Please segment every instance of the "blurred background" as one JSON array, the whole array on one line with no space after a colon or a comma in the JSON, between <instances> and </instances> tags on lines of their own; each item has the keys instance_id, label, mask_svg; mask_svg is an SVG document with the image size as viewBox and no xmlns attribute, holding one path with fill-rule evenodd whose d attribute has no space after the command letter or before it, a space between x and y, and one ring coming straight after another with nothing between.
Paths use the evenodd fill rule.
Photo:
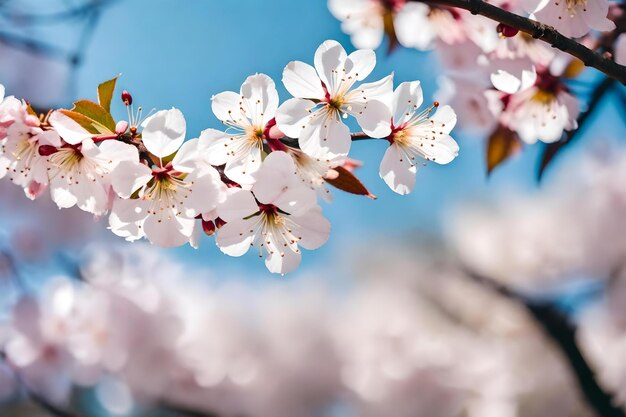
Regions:
<instances>
[{"instance_id":1,"label":"blurred background","mask_svg":"<svg viewBox=\"0 0 626 417\"><path fill-rule=\"evenodd\" d=\"M626 167L624 109L616 94L605 99L576 144L560 155L539 185L534 177L540 147L530 145L487 178L485 163L485 133L456 128L453 134L461 146L460 156L446 167L430 164L418 171L415 192L403 197L391 192L378 175L378 166L386 145L382 140L354 143L352 157L365 162L356 174L379 199L372 200L335 190L333 203L322 206L333 227L330 241L319 250L305 254L300 270L285 277L270 275L253 252L242 258L227 257L205 236L200 249L162 250L143 243L129 244L109 234L104 223L76 210L57 210L46 197L32 203L7 181L0 182L0 296L3 322L0 343L23 354L25 365L7 362L0 367L0 416L214 415L219 416L597 416L599 406L618 416L626 400L626 317L622 268L626 246ZM323 1L195 0L0 0L0 80L9 95L26 98L37 108L68 107L77 98L96 98L96 85L121 73L117 88L129 90L144 109L180 108L186 116L189 139L208 127L221 128L210 107L211 95L238 88L249 74L264 73L275 79L282 100L289 96L280 82L283 67L291 60L312 61L315 50L326 39L337 39L349 52L354 49ZM381 47L371 81L393 72L396 83L420 79L427 99L435 100L441 74L436 55L401 48L389 55ZM584 352L581 358L561 348L569 343ZM126 116L121 100L114 105L118 117ZM551 319L565 335L551 331ZM596 388L580 387L586 379Z\"/></svg>"}]
</instances>

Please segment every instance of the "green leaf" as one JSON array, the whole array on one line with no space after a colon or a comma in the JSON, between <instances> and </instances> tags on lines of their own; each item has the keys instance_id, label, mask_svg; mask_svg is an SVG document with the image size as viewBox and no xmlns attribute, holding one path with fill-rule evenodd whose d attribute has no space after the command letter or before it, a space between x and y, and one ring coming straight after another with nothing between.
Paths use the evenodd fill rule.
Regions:
<instances>
[{"instance_id":1,"label":"green leaf","mask_svg":"<svg viewBox=\"0 0 626 417\"><path fill-rule=\"evenodd\" d=\"M98 87L98 101L101 106L110 114L110 107L117 80L121 74L112 79L101 83Z\"/></svg>"},{"instance_id":2,"label":"green leaf","mask_svg":"<svg viewBox=\"0 0 626 417\"><path fill-rule=\"evenodd\" d=\"M103 107L97 103L87 100L81 100L74 103L74 107L72 111L79 113L87 117L93 121L99 124L107 129L106 133L112 134L115 130L116 124L110 113Z\"/></svg>"},{"instance_id":3,"label":"green leaf","mask_svg":"<svg viewBox=\"0 0 626 417\"><path fill-rule=\"evenodd\" d=\"M75 121L77 123L87 131L95 135L104 135L113 133L109 129L98 122L85 115L75 111L63 109L58 110L58 111Z\"/></svg>"}]
</instances>

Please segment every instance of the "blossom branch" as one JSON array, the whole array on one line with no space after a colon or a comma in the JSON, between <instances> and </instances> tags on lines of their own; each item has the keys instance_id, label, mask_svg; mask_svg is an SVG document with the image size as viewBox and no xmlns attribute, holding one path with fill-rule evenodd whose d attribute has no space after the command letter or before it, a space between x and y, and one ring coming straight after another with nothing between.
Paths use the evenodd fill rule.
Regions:
<instances>
[{"instance_id":1,"label":"blossom branch","mask_svg":"<svg viewBox=\"0 0 626 417\"><path fill-rule=\"evenodd\" d=\"M579 59L588 67L592 67L625 85L626 85L626 67L618 64L611 59L606 58L601 54L593 51L572 39L561 34L553 27L507 11L481 0L410 0L459 8L469 11L473 14L483 16L526 33L549 44L554 47Z\"/></svg>"},{"instance_id":2,"label":"blossom branch","mask_svg":"<svg viewBox=\"0 0 626 417\"><path fill-rule=\"evenodd\" d=\"M625 417L626 413L619 407L613 406L613 395L608 393L598 384L593 370L578 347L576 340L576 327L563 312L559 311L552 303L532 300L497 282L490 278L467 269L468 276L474 280L484 285L505 297L521 303L556 345L567 360L575 376L582 394L588 403L599 417Z\"/></svg>"}]
</instances>

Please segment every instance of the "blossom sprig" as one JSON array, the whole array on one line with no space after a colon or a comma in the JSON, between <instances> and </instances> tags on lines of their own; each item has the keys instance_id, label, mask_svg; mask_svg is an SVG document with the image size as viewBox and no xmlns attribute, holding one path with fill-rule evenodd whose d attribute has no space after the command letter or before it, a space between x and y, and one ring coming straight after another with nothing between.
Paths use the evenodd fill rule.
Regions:
<instances>
[{"instance_id":1,"label":"blossom sprig","mask_svg":"<svg viewBox=\"0 0 626 417\"><path fill-rule=\"evenodd\" d=\"M386 34L392 47L399 46L421 50L435 49L445 70L438 97L457 107L466 109L460 117L461 125L487 133L487 173L520 150L523 145L533 145L539 142L553 145L546 149L544 156L561 148L558 143L567 142L577 128L582 106L570 85L586 66L594 67L616 80L626 84L626 69L623 58L623 12L619 5L613 5L607 0L572 0L554 1L542 0L486 1L444 0L426 3L409 0L356 0L350 1L328 0L328 9L341 22L343 31L350 35L354 45L378 48ZM539 176L551 158L543 157ZM576 80L577 85L586 81Z\"/></svg>"},{"instance_id":2,"label":"blossom sprig","mask_svg":"<svg viewBox=\"0 0 626 417\"><path fill-rule=\"evenodd\" d=\"M348 55L340 43L328 40L315 53L314 66L298 61L287 64L282 75L285 86L294 97L281 103L273 79L261 73L247 77L238 92L222 92L212 97L212 112L226 126L225 130L206 129L196 138L188 139L185 116L176 108L151 112L143 119L141 106L135 109L132 96L126 89L120 94L129 119L116 121L110 112L118 77L98 86L98 101L78 100L72 109L59 109L37 116L24 100L0 96L0 176L7 176L33 199L42 195L47 188L59 208L77 207L98 217L108 216L109 230L131 242L143 238L160 247L198 246L202 232L216 236L216 243L227 255L240 256L255 246L271 272L284 274L295 270L301 261L301 248L316 249L329 239L330 227L317 200L332 201L327 183L347 192L375 198L351 171L360 164L348 158L353 136L344 120L352 116L363 131L353 133L386 140L391 144L381 163L380 175L395 193L408 194L413 188L419 159L445 164L457 157L458 145L449 135L457 120L452 107L435 105L421 111L422 92L418 81L402 84L393 92L393 73L378 81L364 82L377 64L373 50L361 49Z\"/></svg>"}]
</instances>

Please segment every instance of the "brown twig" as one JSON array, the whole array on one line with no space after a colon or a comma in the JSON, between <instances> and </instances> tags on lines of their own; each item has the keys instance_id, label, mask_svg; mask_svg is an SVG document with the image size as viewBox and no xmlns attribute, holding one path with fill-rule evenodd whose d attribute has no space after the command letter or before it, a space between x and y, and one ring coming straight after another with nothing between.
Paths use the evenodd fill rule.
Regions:
<instances>
[{"instance_id":1,"label":"brown twig","mask_svg":"<svg viewBox=\"0 0 626 417\"><path fill-rule=\"evenodd\" d=\"M612 78L626 85L626 67L616 63L611 59L606 58L572 39L561 34L553 27L507 11L481 0L408 0L412 1L419 1L432 4L454 7L469 11L473 14L480 15L519 30L545 42L556 48L581 60L586 66L594 68Z\"/></svg>"},{"instance_id":2,"label":"brown twig","mask_svg":"<svg viewBox=\"0 0 626 417\"><path fill-rule=\"evenodd\" d=\"M532 300L490 278L470 270L466 270L469 277L475 281L493 290L504 297L511 299L523 305L559 349L568 362L577 381L581 392L586 400L587 404L594 410L599 417L626 417L624 410L613 404L613 396L605 391L598 383L595 377L595 372L587 362L579 348L576 341L576 327L565 314L549 302Z\"/></svg>"}]
</instances>

